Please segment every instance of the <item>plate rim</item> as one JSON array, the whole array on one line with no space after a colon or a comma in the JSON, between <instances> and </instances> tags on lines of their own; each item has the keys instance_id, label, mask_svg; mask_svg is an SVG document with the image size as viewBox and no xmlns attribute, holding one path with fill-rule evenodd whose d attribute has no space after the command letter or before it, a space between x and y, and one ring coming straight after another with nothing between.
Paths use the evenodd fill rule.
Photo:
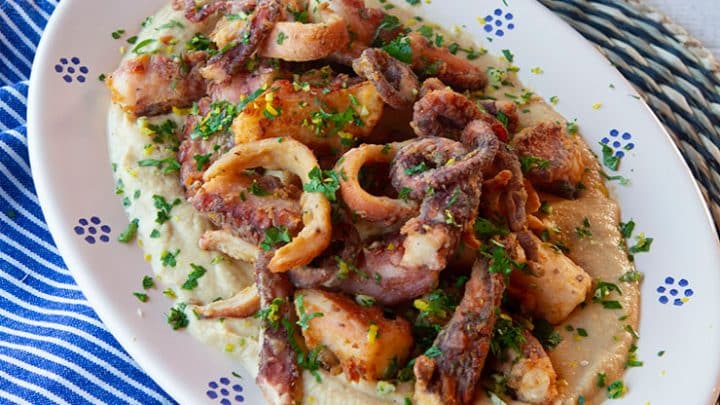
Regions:
<instances>
[{"instance_id":1,"label":"plate rim","mask_svg":"<svg viewBox=\"0 0 720 405\"><path fill-rule=\"evenodd\" d=\"M76 0L64 0L57 5L46 25L37 48L30 75L27 105L27 132L28 152L34 185L45 220L56 245L73 277L95 312L111 333L134 360L154 381L174 398L189 398L189 391L177 388L179 384L164 371L165 367L160 364L144 361L148 357L145 350L138 350L139 345L128 344L129 334L123 332L124 325L106 314L103 305L98 304L102 299L102 295L83 286L89 284L83 272L76 269L86 266L76 262L76 258L65 255L71 249L65 245L63 238L54 236L69 232L59 226L52 208L54 198L46 191L50 189L40 171L43 148L37 144L40 140L38 120L42 96L42 91L38 83L43 74L39 61L47 59L46 55L51 42L49 33L54 33L61 24L64 14L76 7L82 7L83 2ZM669 142L676 157L680 159L686 180L690 180L695 194L694 198L699 200L707 223L712 230L710 234L716 248L716 253L720 251L720 242L709 207L696 180L693 175L685 158L655 113L644 100L640 100L645 113L652 117L656 127L663 135L664 140L656 142ZM582 41L584 47L591 48L603 61L608 59L577 31L543 5L532 1L545 15L541 17L551 19L569 30L568 36L574 36L574 40ZM715 399L720 391L720 365L716 368L714 388L710 394ZM614 68L608 68L608 75L632 88L631 84Z\"/></svg>"}]
</instances>

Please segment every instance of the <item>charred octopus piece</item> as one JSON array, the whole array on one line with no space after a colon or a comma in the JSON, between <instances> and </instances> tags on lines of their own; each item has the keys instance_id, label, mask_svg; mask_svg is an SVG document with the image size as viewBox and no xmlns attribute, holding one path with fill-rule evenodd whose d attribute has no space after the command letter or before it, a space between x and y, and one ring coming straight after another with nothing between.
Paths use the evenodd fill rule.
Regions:
<instances>
[{"instance_id":1,"label":"charred octopus piece","mask_svg":"<svg viewBox=\"0 0 720 405\"><path fill-rule=\"evenodd\" d=\"M372 82L385 103L396 109L401 109L409 107L413 104L418 94L420 83L410 67L394 58L383 50L375 48L369 48L362 52L360 57L353 62L353 68L357 74Z\"/></svg>"}]
</instances>

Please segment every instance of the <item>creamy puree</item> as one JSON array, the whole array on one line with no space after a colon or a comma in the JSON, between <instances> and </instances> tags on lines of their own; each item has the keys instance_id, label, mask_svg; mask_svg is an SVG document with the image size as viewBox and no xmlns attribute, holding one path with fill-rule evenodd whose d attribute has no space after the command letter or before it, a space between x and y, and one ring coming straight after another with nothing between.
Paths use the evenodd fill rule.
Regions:
<instances>
[{"instance_id":1,"label":"creamy puree","mask_svg":"<svg viewBox=\"0 0 720 405\"><path fill-rule=\"evenodd\" d=\"M165 175L155 167L139 167L137 161L148 158L163 159L170 155L170 151L148 150L144 146L153 143L142 131L143 122L131 120L114 104L108 115L109 151L117 179L131 203L127 208L129 219L139 219L137 239L162 288L171 288L177 296L176 302L191 303L186 310L190 323L187 330L201 341L227 353L253 374L257 374L260 321L255 319L199 320L192 314L192 304L204 304L219 298L228 298L254 281L252 265L236 261L219 253L203 251L196 245L200 237L212 225L185 200L176 172ZM618 278L634 268L625 251L624 241L618 229L621 214L618 205L609 197L599 173L600 164L583 142L587 169L583 182L586 188L576 200L565 200L547 195L541 197L552 205L552 213L543 219L561 229L560 238L570 250L568 256L596 280L615 283L622 289L622 295L613 293L605 299L620 301L623 309L606 309L590 300L580 306L556 329L564 339L549 355L561 382L558 403L575 404L581 394L588 404L603 402L606 390L596 386L597 372L605 372L607 384L622 377L629 347L634 339L624 328L628 325L637 330L639 306L639 288L637 283L618 282ZM376 384L365 381L350 383L342 374L334 376L320 370L323 382L319 384L307 370L303 375L305 403L324 404L362 404L403 403L406 397L412 398L412 383L398 385L394 393L382 395L376 393ZM173 19L183 22L184 29L177 27L161 31L163 35L174 35L178 40L178 49L198 31L207 32L212 22L193 24L184 19L182 14L167 6L160 10L139 34L137 43L160 35L155 28ZM520 128L546 121L567 121L539 97L533 97L529 104L520 107ZM181 202L171 210L171 219L162 225L156 223L153 195L163 196L169 204L177 198ZM513 74L508 74L507 81L512 84L495 89L488 87L487 95L502 100L509 100L505 93L518 95L525 89ZM208 271L199 281L199 286L191 291L180 289L191 270L190 263L205 267ZM485 70L490 66L504 70L510 65L503 59L485 53L475 61ZM402 23L418 12L401 2L389 12L398 16ZM180 249L175 267L164 267L161 261L162 253ZM579 238L574 230L586 217L589 221L592 238ZM461 34L444 32L446 40L468 47L472 43ZM182 127L181 116L171 114L146 120L157 124L171 117ZM588 331L588 337L578 338L576 333L566 330L567 325ZM482 389L478 403L490 403ZM160 232L160 237L150 237L154 229ZM125 58L135 56L128 52Z\"/></svg>"}]
</instances>

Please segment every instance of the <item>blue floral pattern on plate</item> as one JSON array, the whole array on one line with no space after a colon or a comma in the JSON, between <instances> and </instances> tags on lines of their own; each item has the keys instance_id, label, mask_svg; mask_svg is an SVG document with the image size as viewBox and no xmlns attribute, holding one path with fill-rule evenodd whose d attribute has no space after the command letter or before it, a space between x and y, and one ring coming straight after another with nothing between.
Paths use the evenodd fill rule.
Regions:
<instances>
[{"instance_id":1,"label":"blue floral pattern on plate","mask_svg":"<svg viewBox=\"0 0 720 405\"><path fill-rule=\"evenodd\" d=\"M61 75L62 79L66 82L71 84L74 80L80 83L86 82L89 69L87 66L81 64L80 58L76 56L69 58L64 57L60 58L58 62L54 67L55 72Z\"/></svg>"},{"instance_id":2,"label":"blue floral pattern on plate","mask_svg":"<svg viewBox=\"0 0 720 405\"><path fill-rule=\"evenodd\" d=\"M110 240L109 236L111 232L111 228L109 225L103 224L100 218L96 216L93 216L88 219L86 218L80 218L77 225L73 228L76 235L81 236L89 244L95 244L98 240L104 243L108 243Z\"/></svg>"},{"instance_id":3,"label":"blue floral pattern on plate","mask_svg":"<svg viewBox=\"0 0 720 405\"><path fill-rule=\"evenodd\" d=\"M483 30L489 34L493 34L498 37L503 37L508 29L508 31L515 29L514 15L510 12L497 7L492 13L485 16L484 21Z\"/></svg>"},{"instance_id":4,"label":"blue floral pattern on plate","mask_svg":"<svg viewBox=\"0 0 720 405\"><path fill-rule=\"evenodd\" d=\"M664 283L662 285L658 286L656 290L659 295L658 300L661 304L667 304L671 303L676 306L682 306L689 301L694 294L694 291L689 286L689 280L682 278L676 281L674 277L669 276L664 279Z\"/></svg>"},{"instance_id":5,"label":"blue floral pattern on plate","mask_svg":"<svg viewBox=\"0 0 720 405\"><path fill-rule=\"evenodd\" d=\"M242 403L245 399L241 393L243 392L243 388L241 384L235 383L231 384L230 378L223 377L215 381L211 381L207 384L209 389L206 392L207 397L213 400L218 400L218 403L222 405L230 405L233 403Z\"/></svg>"}]
</instances>

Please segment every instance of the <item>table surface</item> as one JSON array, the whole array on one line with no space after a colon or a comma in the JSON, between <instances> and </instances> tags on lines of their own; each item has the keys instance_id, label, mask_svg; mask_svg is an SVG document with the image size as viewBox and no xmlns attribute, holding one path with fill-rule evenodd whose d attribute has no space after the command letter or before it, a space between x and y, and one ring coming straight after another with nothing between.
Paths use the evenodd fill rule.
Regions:
<instances>
[{"instance_id":1,"label":"table surface","mask_svg":"<svg viewBox=\"0 0 720 405\"><path fill-rule=\"evenodd\" d=\"M699 40L720 60L720 22L720 0L647 0L645 1L669 17L676 23L682 26L693 36Z\"/></svg>"}]
</instances>

